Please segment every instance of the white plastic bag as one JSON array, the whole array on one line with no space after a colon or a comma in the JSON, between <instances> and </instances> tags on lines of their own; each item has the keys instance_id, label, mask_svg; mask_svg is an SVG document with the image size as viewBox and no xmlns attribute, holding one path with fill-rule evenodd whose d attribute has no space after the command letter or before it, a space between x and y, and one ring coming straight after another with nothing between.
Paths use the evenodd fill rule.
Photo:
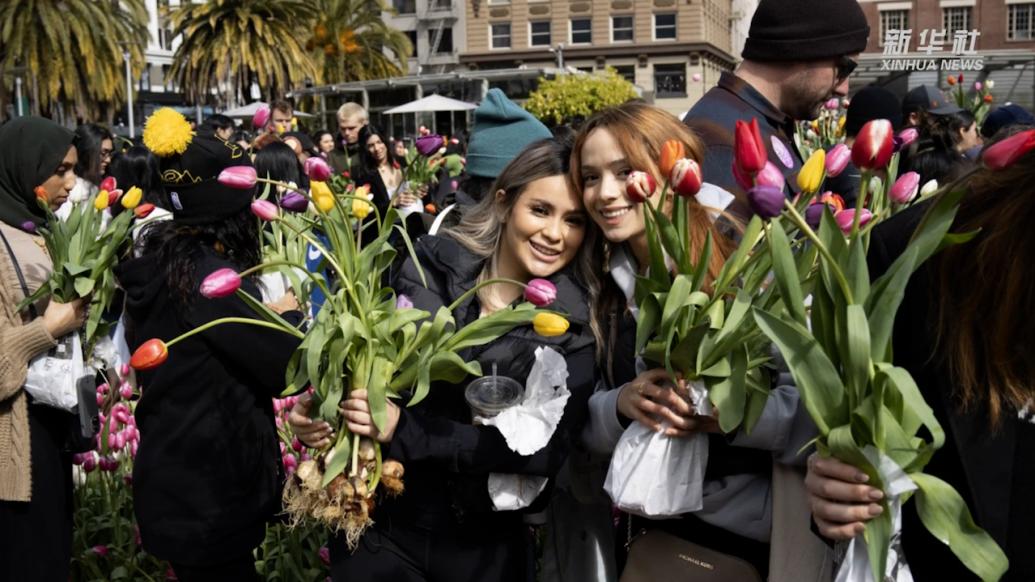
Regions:
<instances>
[{"instance_id":1,"label":"white plastic bag","mask_svg":"<svg viewBox=\"0 0 1035 582\"><path fill-rule=\"evenodd\" d=\"M686 437L670 437L662 434L670 425L662 423L662 431L656 432L635 420L623 433L613 453L604 488L618 508L630 513L651 518L673 517L703 508L703 481L708 459L708 436L703 434L696 434ZM691 388L691 401L701 415L711 414L711 407L707 397L707 389L696 381Z\"/></svg>"},{"instance_id":2,"label":"white plastic bag","mask_svg":"<svg viewBox=\"0 0 1035 582\"><path fill-rule=\"evenodd\" d=\"M85 371L79 334L73 333L60 341L55 349L39 356L30 361L24 388L29 395L38 403L69 411L74 410L78 402L76 387L77 380Z\"/></svg>"}]
</instances>

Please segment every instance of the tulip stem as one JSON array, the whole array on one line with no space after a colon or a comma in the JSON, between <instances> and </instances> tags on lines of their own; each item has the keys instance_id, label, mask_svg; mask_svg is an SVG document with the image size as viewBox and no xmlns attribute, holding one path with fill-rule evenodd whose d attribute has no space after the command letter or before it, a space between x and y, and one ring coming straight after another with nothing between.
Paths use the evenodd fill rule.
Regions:
<instances>
[{"instance_id":1,"label":"tulip stem","mask_svg":"<svg viewBox=\"0 0 1035 582\"><path fill-rule=\"evenodd\" d=\"M175 344L192 336L224 323L238 323L268 328L280 331L294 336L300 339L304 339L304 333L294 328L286 327L270 322L250 318L238 317L226 317L210 321L171 340L165 344L167 348L171 348Z\"/></svg>"},{"instance_id":2,"label":"tulip stem","mask_svg":"<svg viewBox=\"0 0 1035 582\"><path fill-rule=\"evenodd\" d=\"M318 285L327 297L331 296L329 289L326 285L324 280L293 262L286 260L277 260L268 262L261 263L250 268L240 272L239 276L243 278L253 273L265 270L268 268L278 266L288 266L298 268L311 280Z\"/></svg>"},{"instance_id":3,"label":"tulip stem","mask_svg":"<svg viewBox=\"0 0 1035 582\"><path fill-rule=\"evenodd\" d=\"M830 253L826 247L797 211L795 207L791 204L789 200L784 200L784 205L790 218L795 222L798 227L813 243L828 262L848 303L854 304L853 294L845 276L838 263Z\"/></svg>"},{"instance_id":4,"label":"tulip stem","mask_svg":"<svg viewBox=\"0 0 1035 582\"><path fill-rule=\"evenodd\" d=\"M508 283L517 285L523 288L527 288L527 284L516 280L505 278L493 278L481 282L471 289L467 291L455 300L448 308L451 314L460 304L482 288L489 285L503 283Z\"/></svg>"}]
</instances>

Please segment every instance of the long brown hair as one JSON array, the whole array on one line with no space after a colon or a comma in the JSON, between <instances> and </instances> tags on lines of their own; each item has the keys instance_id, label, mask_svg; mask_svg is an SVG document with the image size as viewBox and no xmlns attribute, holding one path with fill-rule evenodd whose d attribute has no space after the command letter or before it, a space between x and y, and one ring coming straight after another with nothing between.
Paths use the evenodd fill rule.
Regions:
<instances>
[{"instance_id":1,"label":"long brown hair","mask_svg":"<svg viewBox=\"0 0 1035 582\"><path fill-rule=\"evenodd\" d=\"M992 426L996 426L1007 408L1022 409L1035 398L1035 327L1029 318L1035 310L1035 182L1035 152L1029 152L1009 168L997 171L982 170L972 177L954 224L954 232L967 232L980 228L981 232L973 242L949 248L935 259L934 302L938 319L937 353L944 354L951 372L956 396L963 410L974 406L987 409Z\"/></svg>"},{"instance_id":2,"label":"long brown hair","mask_svg":"<svg viewBox=\"0 0 1035 582\"><path fill-rule=\"evenodd\" d=\"M687 156L699 162L703 160L703 146L691 130L670 113L641 101L632 101L598 112L585 123L578 133L572 153L570 177L580 197L583 193L584 181L581 171L581 152L590 134L597 129L607 129L621 147L631 168L652 174L659 185L667 181L667 176L663 176L658 166L663 145L668 139L681 141ZM690 233L691 250L694 255L702 251L709 233L713 240L712 254L709 260L707 283L715 279L734 248L733 242L718 229L709 214L709 210L692 198ZM588 281L592 319L591 326L597 342L597 360L601 363L607 355L607 368L610 369L610 342L605 338L604 323L617 310L623 297L609 276L598 276ZM606 266L605 240L601 237L594 251L596 264Z\"/></svg>"}]
</instances>

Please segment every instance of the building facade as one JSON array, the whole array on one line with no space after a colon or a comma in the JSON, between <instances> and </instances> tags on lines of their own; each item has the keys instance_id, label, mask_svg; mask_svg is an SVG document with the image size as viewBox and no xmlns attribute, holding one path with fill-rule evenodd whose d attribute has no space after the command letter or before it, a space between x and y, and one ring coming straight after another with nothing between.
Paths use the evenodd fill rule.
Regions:
<instances>
[{"instance_id":1,"label":"building facade","mask_svg":"<svg viewBox=\"0 0 1035 582\"><path fill-rule=\"evenodd\" d=\"M735 63L732 28L734 17L731 0L472 0L464 3L466 43L459 55L459 66L469 70L549 66L554 65L591 72L611 67L642 90L645 98L676 115L684 112L716 83L721 72L732 69Z\"/></svg>"},{"instance_id":2,"label":"building facade","mask_svg":"<svg viewBox=\"0 0 1035 582\"><path fill-rule=\"evenodd\" d=\"M975 81L994 80L994 95L998 103L1013 102L1029 107L1035 104L1035 0L859 0L872 30L866 50L860 57L860 66L852 86L860 87L868 83L881 84L901 94L918 85L929 84L947 88L946 77L963 74L967 88Z\"/></svg>"},{"instance_id":3,"label":"building facade","mask_svg":"<svg viewBox=\"0 0 1035 582\"><path fill-rule=\"evenodd\" d=\"M388 25L405 33L409 38L414 48L414 53L407 64L406 74L434 74L455 71L459 63L458 55L465 49L464 19L463 0L392 0L390 4L392 10L383 13L382 17Z\"/></svg>"}]
</instances>

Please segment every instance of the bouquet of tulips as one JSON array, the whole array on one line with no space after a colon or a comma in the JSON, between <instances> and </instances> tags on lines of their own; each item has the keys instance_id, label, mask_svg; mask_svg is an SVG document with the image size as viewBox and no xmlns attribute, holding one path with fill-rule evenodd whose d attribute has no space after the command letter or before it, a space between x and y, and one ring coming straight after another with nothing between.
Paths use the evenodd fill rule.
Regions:
<instances>
[{"instance_id":1,"label":"bouquet of tulips","mask_svg":"<svg viewBox=\"0 0 1035 582\"><path fill-rule=\"evenodd\" d=\"M994 81L988 80L983 83L979 81L974 82L972 86L974 92L970 93L965 90L963 73L955 77L950 75L945 79L951 88L951 94L956 105L969 111L973 114L979 126L989 111L994 100L992 92Z\"/></svg>"},{"instance_id":2,"label":"bouquet of tulips","mask_svg":"<svg viewBox=\"0 0 1035 582\"><path fill-rule=\"evenodd\" d=\"M111 323L103 319L114 297L116 284L112 269L128 237L135 216L144 217L154 209L152 204L141 204L142 190L134 186L124 193L118 188L114 178L105 178L94 200L74 205L67 220L61 220L50 211L43 197L40 204L47 210L48 219L47 225L39 229L54 267L48 280L34 293L23 301L22 307L35 302L47 295L60 302L68 302L78 298L90 297L90 308L84 332L84 355L89 356L97 340L106 334ZM127 210L111 220L104 211L112 204L120 204Z\"/></svg>"},{"instance_id":3,"label":"bouquet of tulips","mask_svg":"<svg viewBox=\"0 0 1035 582\"><path fill-rule=\"evenodd\" d=\"M797 124L794 138L795 144L802 157L806 159L815 151L820 149L827 150L844 141L844 128L846 121L846 109L849 103L846 98L843 103L838 98L834 97L825 102L817 118L811 121L802 121Z\"/></svg>"},{"instance_id":4,"label":"bouquet of tulips","mask_svg":"<svg viewBox=\"0 0 1035 582\"><path fill-rule=\"evenodd\" d=\"M322 268L315 272L304 271L327 299L304 332L240 289L241 278L266 269L294 269L302 266L289 260L268 261L241 273L225 268L212 273L201 284L200 293L207 297L224 297L235 293L255 309L262 319L226 318L212 321L167 342L155 338L140 346L130 363L140 370L160 365L174 344L215 325L233 322L272 328L297 336L302 342L288 364L285 394L293 394L312 387L312 415L336 427L335 443L300 463L284 491L285 507L294 524L312 519L344 534L352 547L369 524L377 493L402 494L404 467L392 459L382 459L379 443L350 433L338 407L351 392L364 391L376 426L385 428L388 399L406 399L410 406L422 401L435 381L459 382L469 375L481 375L479 363L466 361L459 354L465 349L487 343L519 325L532 323L543 336L564 334L568 322L556 314L535 309L552 301L557 292L548 281L535 280L526 287L525 296L529 302L499 310L457 330L452 311L484 285L504 282L498 278L481 283L451 305L433 314L414 308L409 299L382 285L385 273L397 256L389 237L397 230L413 256L412 247L392 208L376 220L377 238L364 244L359 224L374 209L362 189L335 192L327 183L314 179L308 198L313 204L304 229L289 223L274 202L258 198L251 208L260 219L291 230L321 255ZM268 180L257 178L253 167L227 168L219 178L224 185L247 188ZM311 178L322 176L322 160L306 167Z\"/></svg>"},{"instance_id":5,"label":"bouquet of tulips","mask_svg":"<svg viewBox=\"0 0 1035 582\"><path fill-rule=\"evenodd\" d=\"M817 449L862 469L869 477L869 483L885 490L884 512L867 523L865 534L851 541L838 581L912 580L900 547L901 507L914 493L920 518L937 539L943 540L967 567L984 580L996 580L1006 571L1007 559L989 535L975 525L963 500L948 484L922 470L944 441L944 432L910 374L892 363L892 328L910 275L943 245L963 242L977 233L948 234L964 189L949 184L933 202L905 251L882 276L871 283L866 257L872 227L917 196L918 180L908 174L895 180L897 162L891 124L884 119L865 124L850 151L851 159L864 173L857 206L835 212L830 201L809 197L817 192L824 175L824 163L810 159L799 176L802 198L811 202L804 218L798 208L784 198L768 200L765 190L751 191L752 204L766 221L791 221L810 245L794 258L791 242L778 227L767 230L777 287L787 309L782 315L755 308L752 314L757 323L778 348L789 365L807 409L819 430ZM1004 167L1035 146L1034 130L989 147L983 161L990 170ZM877 188L877 172L887 172L887 179ZM807 310L804 298L811 295L811 307ZM929 438L922 437L920 429L925 428Z\"/></svg>"}]
</instances>

